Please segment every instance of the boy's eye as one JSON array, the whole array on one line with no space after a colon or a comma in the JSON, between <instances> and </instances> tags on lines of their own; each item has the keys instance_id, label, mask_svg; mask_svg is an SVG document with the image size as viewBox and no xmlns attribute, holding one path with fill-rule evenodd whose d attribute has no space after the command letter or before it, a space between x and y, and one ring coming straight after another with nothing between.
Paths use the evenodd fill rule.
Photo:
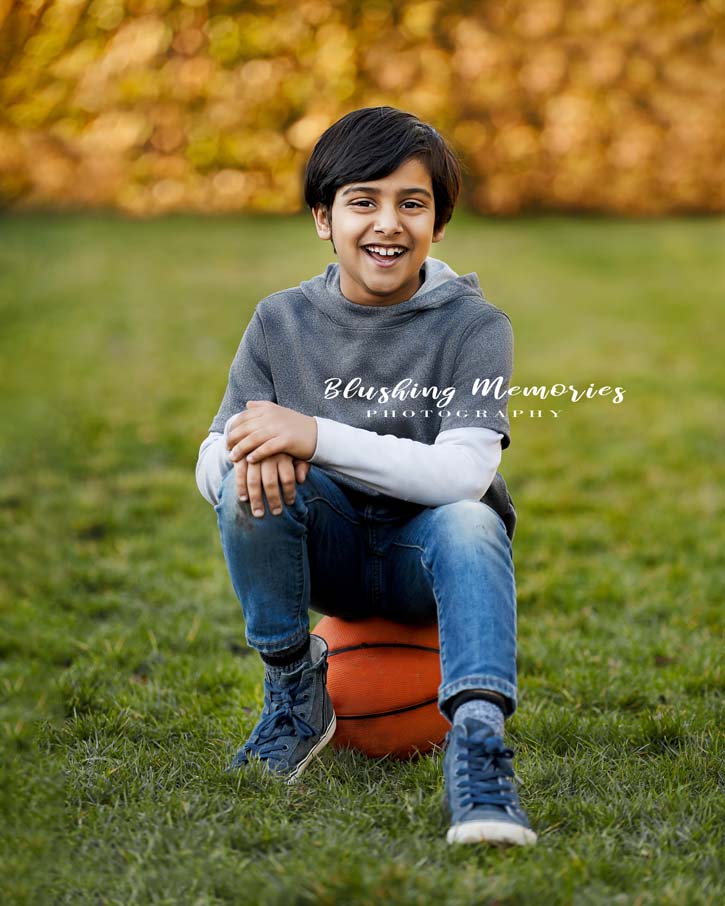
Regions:
<instances>
[{"instance_id":1,"label":"boy's eye","mask_svg":"<svg viewBox=\"0 0 725 906\"><path fill-rule=\"evenodd\" d=\"M373 203L367 199L359 199L361 200L351 202L353 206L367 206ZM413 201L407 201L402 204L407 205L411 205L415 208L419 208L424 207L417 202Z\"/></svg>"}]
</instances>

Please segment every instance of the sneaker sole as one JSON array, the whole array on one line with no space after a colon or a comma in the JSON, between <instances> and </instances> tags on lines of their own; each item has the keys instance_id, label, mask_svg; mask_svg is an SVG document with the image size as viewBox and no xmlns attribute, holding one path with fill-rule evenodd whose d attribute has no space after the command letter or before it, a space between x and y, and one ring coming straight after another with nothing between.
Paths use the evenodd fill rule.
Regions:
<instances>
[{"instance_id":1,"label":"sneaker sole","mask_svg":"<svg viewBox=\"0 0 725 906\"><path fill-rule=\"evenodd\" d=\"M449 844L486 842L496 846L518 845L523 846L536 844L537 836L535 832L527 828L510 822L489 820L479 821L474 820L457 824L450 827L447 833L446 839Z\"/></svg>"},{"instance_id":2,"label":"sneaker sole","mask_svg":"<svg viewBox=\"0 0 725 906\"><path fill-rule=\"evenodd\" d=\"M308 766L313 758L326 746L333 736L336 730L336 716L333 711L332 719L330 723L316 745L310 751L304 759L299 764L292 773L287 776L286 782L288 785L296 782L301 774Z\"/></svg>"}]
</instances>

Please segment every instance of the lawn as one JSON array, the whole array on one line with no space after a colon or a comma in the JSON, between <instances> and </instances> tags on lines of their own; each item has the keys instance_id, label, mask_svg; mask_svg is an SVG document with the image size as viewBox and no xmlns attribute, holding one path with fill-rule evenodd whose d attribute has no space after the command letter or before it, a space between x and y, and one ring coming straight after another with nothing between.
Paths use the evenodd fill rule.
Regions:
<instances>
[{"instance_id":1,"label":"lawn","mask_svg":"<svg viewBox=\"0 0 725 906\"><path fill-rule=\"evenodd\" d=\"M446 845L440 754L405 763L327 750L296 786L285 789L254 774L225 775L227 760L255 724L262 701L262 662L245 646L242 616L225 571L213 511L196 490L196 451L218 406L238 340L260 297L324 270L330 248L315 237L311 217L178 217L134 223L107 214L57 216L34 214L0 219L0 285L3 441L0 455L2 814L2 902L10 904L240 904L280 906L592 904L697 906L723 903L722 521L724 361L719 320L725 295L725 220L619 221L557 217L487 220L456 214L444 241L431 250L462 274L476 270L488 299L508 312L515 326L515 384L622 385L626 397L520 405L501 468L520 515L514 545L519 600L519 710L506 727L522 782L521 797L540 839L533 850L501 851Z\"/></svg>"}]
</instances>

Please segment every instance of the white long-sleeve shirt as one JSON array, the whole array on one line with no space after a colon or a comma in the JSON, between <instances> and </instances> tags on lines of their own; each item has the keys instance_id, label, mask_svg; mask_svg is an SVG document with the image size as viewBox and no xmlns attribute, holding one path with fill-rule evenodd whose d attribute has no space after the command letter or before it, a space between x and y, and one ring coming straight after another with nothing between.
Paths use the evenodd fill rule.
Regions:
<instances>
[{"instance_id":1,"label":"white long-sleeve shirt","mask_svg":"<svg viewBox=\"0 0 725 906\"><path fill-rule=\"evenodd\" d=\"M383 435L330 419L315 416L317 427L317 444L310 463L349 475L381 493L426 506L436 506L465 499L478 500L487 492L502 459L501 433L486 428L468 427L441 431L432 445L389 434ZM217 505L222 479L232 467L226 440L231 423L238 413L227 419L223 433L211 432L201 444L196 469L196 480L200 492L210 504Z\"/></svg>"}]
</instances>

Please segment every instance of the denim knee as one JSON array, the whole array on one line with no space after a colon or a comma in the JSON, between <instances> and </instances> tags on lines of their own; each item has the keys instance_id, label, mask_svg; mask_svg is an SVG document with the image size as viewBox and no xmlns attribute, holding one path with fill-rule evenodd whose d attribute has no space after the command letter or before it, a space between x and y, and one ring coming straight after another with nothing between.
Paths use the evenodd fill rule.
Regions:
<instances>
[{"instance_id":1,"label":"denim knee","mask_svg":"<svg viewBox=\"0 0 725 906\"><path fill-rule=\"evenodd\" d=\"M220 520L225 520L231 517L236 517L237 510L241 503L238 496L234 469L232 468L227 472L222 481L218 494L218 502L214 508Z\"/></svg>"},{"instance_id":2,"label":"denim knee","mask_svg":"<svg viewBox=\"0 0 725 906\"><path fill-rule=\"evenodd\" d=\"M302 509L300 489L302 485L297 485L294 504L289 506L282 500L283 513L279 515L271 514L264 489L262 491L264 514L258 517L253 515L250 500L240 500L237 490L234 469L227 473L222 482L219 493L219 502L215 507L220 531L240 530L243 535L259 534L260 530L270 527L279 528L282 523L295 525L302 517Z\"/></svg>"},{"instance_id":3,"label":"denim knee","mask_svg":"<svg viewBox=\"0 0 725 906\"><path fill-rule=\"evenodd\" d=\"M511 543L506 532L506 526L500 515L487 504L481 501L462 500L438 506L432 510L433 517L431 521L440 537L447 537L459 544L465 543L466 539L480 541L482 537L488 537L491 542L503 543L510 549Z\"/></svg>"},{"instance_id":4,"label":"denim knee","mask_svg":"<svg viewBox=\"0 0 725 906\"><path fill-rule=\"evenodd\" d=\"M328 501L344 500L344 496L335 483L319 467L311 465L304 482L295 484L295 499L293 504L288 505L281 494L282 515L271 515L265 493L263 489L264 515L260 517L253 516L250 500L241 501L238 496L233 468L226 474L222 482L219 493L219 501L215 508L220 528L225 525L248 529L271 525L277 528L282 523L296 524L301 531L306 515L307 503L320 497Z\"/></svg>"}]
</instances>

